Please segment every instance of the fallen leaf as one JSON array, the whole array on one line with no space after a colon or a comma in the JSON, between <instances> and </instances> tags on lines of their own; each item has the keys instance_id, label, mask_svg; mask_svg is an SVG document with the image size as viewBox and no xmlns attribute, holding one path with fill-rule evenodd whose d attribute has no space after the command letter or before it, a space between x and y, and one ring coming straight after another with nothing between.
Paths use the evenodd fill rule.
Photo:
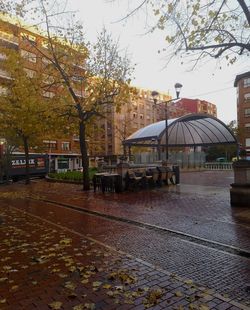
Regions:
<instances>
[{"instance_id":1,"label":"fallen leaf","mask_svg":"<svg viewBox=\"0 0 250 310\"><path fill-rule=\"evenodd\" d=\"M114 296L114 292L112 291L107 291L106 293L109 297L113 297Z\"/></svg>"},{"instance_id":2,"label":"fallen leaf","mask_svg":"<svg viewBox=\"0 0 250 310\"><path fill-rule=\"evenodd\" d=\"M98 287L102 285L102 282L96 281L97 282L93 282L92 286L94 287Z\"/></svg>"},{"instance_id":3,"label":"fallen leaf","mask_svg":"<svg viewBox=\"0 0 250 310\"><path fill-rule=\"evenodd\" d=\"M74 289L78 286L74 283L69 281L65 283L64 287L71 290L76 290Z\"/></svg>"},{"instance_id":4,"label":"fallen leaf","mask_svg":"<svg viewBox=\"0 0 250 310\"><path fill-rule=\"evenodd\" d=\"M84 305L82 304L80 304L75 306L74 305L73 310L83 310L84 309Z\"/></svg>"},{"instance_id":5,"label":"fallen leaf","mask_svg":"<svg viewBox=\"0 0 250 310\"><path fill-rule=\"evenodd\" d=\"M104 284L103 287L105 289L110 289L111 287L111 285L109 284Z\"/></svg>"},{"instance_id":6,"label":"fallen leaf","mask_svg":"<svg viewBox=\"0 0 250 310\"><path fill-rule=\"evenodd\" d=\"M93 310L95 309L95 304L93 303L85 303L84 305L84 309L88 309Z\"/></svg>"},{"instance_id":7,"label":"fallen leaf","mask_svg":"<svg viewBox=\"0 0 250 310\"><path fill-rule=\"evenodd\" d=\"M176 293L175 291L175 296L178 297L182 297L183 296L182 292L178 291Z\"/></svg>"},{"instance_id":8,"label":"fallen leaf","mask_svg":"<svg viewBox=\"0 0 250 310\"><path fill-rule=\"evenodd\" d=\"M53 302L48 305L51 309L56 310L61 309L62 305L62 302L56 301Z\"/></svg>"},{"instance_id":9,"label":"fallen leaf","mask_svg":"<svg viewBox=\"0 0 250 310\"><path fill-rule=\"evenodd\" d=\"M199 308L199 310L209 310L210 308L205 305L200 305Z\"/></svg>"}]
</instances>

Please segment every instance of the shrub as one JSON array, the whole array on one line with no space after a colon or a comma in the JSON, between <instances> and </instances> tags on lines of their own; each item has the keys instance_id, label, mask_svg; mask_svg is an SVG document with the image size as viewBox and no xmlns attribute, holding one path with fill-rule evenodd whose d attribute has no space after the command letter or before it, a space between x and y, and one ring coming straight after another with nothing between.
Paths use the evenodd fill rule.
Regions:
<instances>
[{"instance_id":1,"label":"shrub","mask_svg":"<svg viewBox=\"0 0 250 310\"><path fill-rule=\"evenodd\" d=\"M83 177L83 172L77 171L66 171L68 172L53 173L49 173L49 177L54 179L65 180L80 182L82 181ZM89 172L90 177L91 181L94 175L97 171L97 169L95 168L91 168L90 167Z\"/></svg>"}]
</instances>

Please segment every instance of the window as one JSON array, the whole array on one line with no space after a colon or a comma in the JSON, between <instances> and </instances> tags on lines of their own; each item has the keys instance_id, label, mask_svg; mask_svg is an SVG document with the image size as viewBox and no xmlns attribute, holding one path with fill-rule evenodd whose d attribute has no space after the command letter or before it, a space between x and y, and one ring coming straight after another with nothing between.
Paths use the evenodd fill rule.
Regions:
<instances>
[{"instance_id":1,"label":"window","mask_svg":"<svg viewBox=\"0 0 250 310\"><path fill-rule=\"evenodd\" d=\"M30 34L23 32L22 31L21 36L23 40L28 42L34 45L35 43L36 45L36 37Z\"/></svg>"},{"instance_id":2,"label":"window","mask_svg":"<svg viewBox=\"0 0 250 310\"><path fill-rule=\"evenodd\" d=\"M43 64L47 65L51 64L51 62L48 58L44 57L42 57L42 60Z\"/></svg>"},{"instance_id":3,"label":"window","mask_svg":"<svg viewBox=\"0 0 250 310\"><path fill-rule=\"evenodd\" d=\"M63 149L61 150L68 151L70 150L70 143L68 142L62 142L61 148Z\"/></svg>"},{"instance_id":4,"label":"window","mask_svg":"<svg viewBox=\"0 0 250 310\"><path fill-rule=\"evenodd\" d=\"M246 123L245 125L245 129L246 131L250 131L250 123Z\"/></svg>"},{"instance_id":5,"label":"window","mask_svg":"<svg viewBox=\"0 0 250 310\"><path fill-rule=\"evenodd\" d=\"M42 95L44 96L42 97L49 98L53 98L55 95L56 94L50 91L43 91Z\"/></svg>"},{"instance_id":6,"label":"window","mask_svg":"<svg viewBox=\"0 0 250 310\"><path fill-rule=\"evenodd\" d=\"M46 49L48 49L49 43L48 45L48 41L44 40L41 42L42 47Z\"/></svg>"},{"instance_id":7,"label":"window","mask_svg":"<svg viewBox=\"0 0 250 310\"><path fill-rule=\"evenodd\" d=\"M31 52L29 52L25 50L21 49L21 56L27 60L31 62L36 63L37 59L36 56L37 55Z\"/></svg>"},{"instance_id":8,"label":"window","mask_svg":"<svg viewBox=\"0 0 250 310\"><path fill-rule=\"evenodd\" d=\"M48 85L49 84L53 84L55 81L53 76L47 74L43 74L43 82L47 84Z\"/></svg>"},{"instance_id":9,"label":"window","mask_svg":"<svg viewBox=\"0 0 250 310\"><path fill-rule=\"evenodd\" d=\"M246 138L245 143L246 147L250 147L250 138Z\"/></svg>"},{"instance_id":10,"label":"window","mask_svg":"<svg viewBox=\"0 0 250 310\"><path fill-rule=\"evenodd\" d=\"M50 150L54 149L53 150L57 149L57 141L45 140L43 140L43 143L46 148L46 149Z\"/></svg>"},{"instance_id":11,"label":"window","mask_svg":"<svg viewBox=\"0 0 250 310\"><path fill-rule=\"evenodd\" d=\"M29 78L34 78L36 74L36 71L30 69L24 68L25 73L26 73Z\"/></svg>"},{"instance_id":12,"label":"window","mask_svg":"<svg viewBox=\"0 0 250 310\"><path fill-rule=\"evenodd\" d=\"M18 44L18 37L17 37L12 34L2 31L0 31L0 39L2 39L15 44Z\"/></svg>"},{"instance_id":13,"label":"window","mask_svg":"<svg viewBox=\"0 0 250 310\"><path fill-rule=\"evenodd\" d=\"M245 95L244 93L244 98L245 102L246 102L250 101L250 93L246 93Z\"/></svg>"},{"instance_id":14,"label":"window","mask_svg":"<svg viewBox=\"0 0 250 310\"><path fill-rule=\"evenodd\" d=\"M8 79L11 79L10 75L7 71L0 69L0 76Z\"/></svg>"},{"instance_id":15,"label":"window","mask_svg":"<svg viewBox=\"0 0 250 310\"><path fill-rule=\"evenodd\" d=\"M136 118L137 117L137 113L133 113L133 118Z\"/></svg>"},{"instance_id":16,"label":"window","mask_svg":"<svg viewBox=\"0 0 250 310\"><path fill-rule=\"evenodd\" d=\"M140 119L143 119L144 118L142 113L141 115L140 113Z\"/></svg>"},{"instance_id":17,"label":"window","mask_svg":"<svg viewBox=\"0 0 250 310\"><path fill-rule=\"evenodd\" d=\"M245 87L249 87L250 85L250 78L245 78L243 81L243 86Z\"/></svg>"},{"instance_id":18,"label":"window","mask_svg":"<svg viewBox=\"0 0 250 310\"><path fill-rule=\"evenodd\" d=\"M0 97L1 95L4 96L8 94L8 88L6 87L0 86Z\"/></svg>"},{"instance_id":19,"label":"window","mask_svg":"<svg viewBox=\"0 0 250 310\"><path fill-rule=\"evenodd\" d=\"M75 141L79 141L80 139L79 135L73 135L73 140Z\"/></svg>"},{"instance_id":20,"label":"window","mask_svg":"<svg viewBox=\"0 0 250 310\"><path fill-rule=\"evenodd\" d=\"M2 53L0 53L0 60L6 60L7 57L6 54Z\"/></svg>"},{"instance_id":21,"label":"window","mask_svg":"<svg viewBox=\"0 0 250 310\"><path fill-rule=\"evenodd\" d=\"M246 117L250 116L250 108L246 108L245 111L245 115Z\"/></svg>"}]
</instances>

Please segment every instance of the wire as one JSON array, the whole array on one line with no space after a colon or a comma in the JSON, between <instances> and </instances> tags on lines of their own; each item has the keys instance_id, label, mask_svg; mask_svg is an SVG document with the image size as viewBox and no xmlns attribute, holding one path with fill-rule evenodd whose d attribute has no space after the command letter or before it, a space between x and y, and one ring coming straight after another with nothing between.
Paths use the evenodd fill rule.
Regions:
<instances>
[{"instance_id":1,"label":"wire","mask_svg":"<svg viewBox=\"0 0 250 310\"><path fill-rule=\"evenodd\" d=\"M192 98L196 97L210 94L215 93L221 92L225 90L232 89L232 87L229 87L225 88L209 92L195 95L191 96L191 98Z\"/></svg>"}]
</instances>

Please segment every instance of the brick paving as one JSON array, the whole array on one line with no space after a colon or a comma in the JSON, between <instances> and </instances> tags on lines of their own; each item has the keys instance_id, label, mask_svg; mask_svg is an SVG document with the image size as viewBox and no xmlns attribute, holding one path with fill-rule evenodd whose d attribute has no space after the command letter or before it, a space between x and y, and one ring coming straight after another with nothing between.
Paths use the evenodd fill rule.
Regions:
<instances>
[{"instance_id":1,"label":"brick paving","mask_svg":"<svg viewBox=\"0 0 250 310\"><path fill-rule=\"evenodd\" d=\"M70 231L55 223L27 213L14 207L8 207L9 203L2 201L0 211L1 221L0 232L1 242L0 249L1 257L0 264L1 268L0 287L0 309L7 309L140 309L232 309L246 309L248 308L203 287L198 286L190 280L184 280L173 274L168 273L145 262L103 245L84 235Z\"/></svg>"},{"instance_id":2,"label":"brick paving","mask_svg":"<svg viewBox=\"0 0 250 310\"><path fill-rule=\"evenodd\" d=\"M231 300L240 302L248 309L250 294L245 290L250 281L250 270L249 259L190 242L163 232L141 228L125 223L91 215L38 201L22 199L22 192L27 191L27 187L21 184L0 188L2 192L13 192L1 197L6 204L4 210L0 204L1 217L10 219L9 212L15 212L14 223L8 222L10 227L16 227L20 224L19 230L24 229L24 220L37 223L46 230L51 225L57 225L54 233L51 242L60 246L60 240L53 237L59 237L58 230L75 244L74 248L67 246L68 255L75 255L74 249L80 249L81 239L90 242L91 248L100 247L105 251L112 251L112 257L119 257L120 265L116 261L112 266L122 269L127 259L130 264L138 264L138 271L128 267L127 274L135 274L137 283L126 287L135 298L127 304L129 292L122 290L119 302L116 297L107 295L110 303L99 299L103 292L106 298L107 289L100 287L83 287L89 293L68 297L64 300L65 295L64 278L58 278L58 273L31 271L32 275L37 275L39 279L30 282L43 281L47 276L52 286L42 291L43 283L34 289L33 284L24 294L11 291L21 287L24 288L30 273L28 263L20 263L27 267L22 275L27 278L14 285L11 278L7 291L8 298L4 297L4 290L0 300L0 308L15 309L48 309L48 304L58 300L52 296L60 296L63 309L72 309L77 299L80 308L92 308L94 302L97 309L144 309L148 304L144 301L151 296L146 289L141 296L132 289L146 286L153 290L159 288L160 278L164 278L164 292L153 292L162 296L151 309L192 309L194 302L200 302L194 309L237 309L237 304L230 303L220 295L212 294L205 301L197 297L196 291L189 295L190 286L193 291L193 282L180 279L176 275L214 289ZM229 202L229 186L233 175L227 174L219 176L199 173L182 175L182 184L178 187L172 187L140 192L124 193L119 195L111 193L82 193L80 186L39 182L28 187L28 194L36 198L49 199L75 206L80 209L95 211L122 219L128 219L178 231L239 248L250 251L249 235L250 225L250 211L242 208L232 209ZM139 260L103 247L91 238L144 260ZM77 256L77 263L88 264L89 255ZM105 276L96 273L100 279L91 282L104 282L111 271L105 269ZM183 285L186 289L185 293L178 297L173 290L178 288L182 294ZM105 264L106 256L98 257L98 264ZM69 281L73 281L76 271L68 273ZM58 264L56 257L49 257L52 264ZM22 242L32 245L29 251L34 250L32 240ZM1 285L6 288L6 279L0 282L0 294ZM24 305L15 303L18 298L24 301ZM149 268L147 273L142 272L145 266ZM161 276L149 273L156 270ZM2 271L12 275L17 271L12 273L5 269ZM1 260L1 266L10 266ZM45 302L41 296L45 296L50 302ZM77 277L81 280L81 275L78 270ZM210 186L213 179L216 187ZM3 249L1 244L0 252L4 251L5 243ZM44 233L40 232L41 239L43 239ZM24 210L35 216L27 215ZM114 287L122 285L115 283ZM17 297L11 300L15 293ZM166 269L173 274L166 273ZM159 265L161 269L154 268Z\"/></svg>"}]
</instances>

